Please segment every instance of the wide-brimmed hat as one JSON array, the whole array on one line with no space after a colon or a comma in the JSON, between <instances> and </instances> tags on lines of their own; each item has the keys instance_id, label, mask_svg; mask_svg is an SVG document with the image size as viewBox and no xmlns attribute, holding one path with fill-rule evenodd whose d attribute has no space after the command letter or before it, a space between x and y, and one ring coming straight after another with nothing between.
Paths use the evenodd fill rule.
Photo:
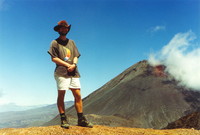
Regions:
<instances>
[{"instance_id":1,"label":"wide-brimmed hat","mask_svg":"<svg viewBox=\"0 0 200 135\"><path fill-rule=\"evenodd\" d=\"M54 29L56 32L62 27L66 27L70 30L67 31L70 31L71 25L67 25L69 24L64 20L62 20L57 23L59 24L55 26Z\"/></svg>"}]
</instances>

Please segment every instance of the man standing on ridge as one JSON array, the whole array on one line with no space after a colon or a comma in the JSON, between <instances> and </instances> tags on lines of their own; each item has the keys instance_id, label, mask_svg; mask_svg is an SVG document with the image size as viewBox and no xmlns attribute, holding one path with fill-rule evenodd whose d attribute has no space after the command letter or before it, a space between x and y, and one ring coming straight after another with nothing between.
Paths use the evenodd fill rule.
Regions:
<instances>
[{"instance_id":1,"label":"man standing on ridge","mask_svg":"<svg viewBox=\"0 0 200 135\"><path fill-rule=\"evenodd\" d=\"M61 127L65 128L69 128L69 124L67 118L65 114L65 111L64 98L66 90L71 90L73 94L75 101L75 107L77 112L78 120L78 126L88 127L93 128L92 124L88 122L83 114L83 108L80 89L81 88L79 79L80 75L77 68L78 59L80 56L80 54L73 40L68 39L66 36L69 31L70 31L71 25L67 25L69 24L64 20L58 22L58 24L54 28L55 31L59 33L60 36L56 39L51 42L51 44L50 48L48 52L51 56L52 60L56 65L56 69L55 70L54 75L57 85L58 92L57 105L60 114L61 122Z\"/></svg>"}]
</instances>

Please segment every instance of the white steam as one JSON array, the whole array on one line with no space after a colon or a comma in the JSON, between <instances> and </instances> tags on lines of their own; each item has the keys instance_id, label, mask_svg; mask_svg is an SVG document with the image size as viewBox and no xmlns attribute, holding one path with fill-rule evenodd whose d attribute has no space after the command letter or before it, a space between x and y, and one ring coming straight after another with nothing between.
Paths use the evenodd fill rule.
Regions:
<instances>
[{"instance_id":1,"label":"white steam","mask_svg":"<svg viewBox=\"0 0 200 135\"><path fill-rule=\"evenodd\" d=\"M157 26L150 28L149 32L150 31L151 33L155 33L156 32L165 30L166 28L167 27L163 26L159 25L161 26Z\"/></svg>"},{"instance_id":2,"label":"white steam","mask_svg":"<svg viewBox=\"0 0 200 135\"><path fill-rule=\"evenodd\" d=\"M194 33L190 31L189 32L176 34L168 44L161 49L158 53L150 54L149 59L149 63L154 66L157 65L162 64L166 66L166 71L171 74L174 78L180 82L180 85L197 90L200 90L200 48L198 47L191 49L191 48L195 44L192 44L192 43L196 37Z\"/></svg>"}]
</instances>

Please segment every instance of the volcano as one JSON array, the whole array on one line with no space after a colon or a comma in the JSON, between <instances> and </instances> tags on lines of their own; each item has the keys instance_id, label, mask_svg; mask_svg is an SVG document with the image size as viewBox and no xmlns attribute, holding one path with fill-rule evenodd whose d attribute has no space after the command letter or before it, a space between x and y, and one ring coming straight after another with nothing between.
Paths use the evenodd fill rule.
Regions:
<instances>
[{"instance_id":1,"label":"volcano","mask_svg":"<svg viewBox=\"0 0 200 135\"><path fill-rule=\"evenodd\" d=\"M116 126L138 127L141 128L151 128L160 129L166 127L170 123L190 113L195 112L200 109L200 92L191 90L180 86L178 84L169 74L165 72L165 66L161 65L154 67L148 64L148 61L144 60L137 63L130 67L120 74L92 93L83 99L84 108L84 112L87 116L94 124ZM76 114L75 107L73 106L66 110L66 114L67 114L75 118ZM60 124L59 115L44 125L53 125Z\"/></svg>"}]
</instances>

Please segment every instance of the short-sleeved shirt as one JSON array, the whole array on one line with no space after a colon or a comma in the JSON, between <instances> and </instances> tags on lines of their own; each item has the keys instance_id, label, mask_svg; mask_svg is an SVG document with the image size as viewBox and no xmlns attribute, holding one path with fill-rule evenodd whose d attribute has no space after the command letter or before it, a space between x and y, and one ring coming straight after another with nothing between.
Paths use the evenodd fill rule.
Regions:
<instances>
[{"instance_id":1,"label":"short-sleeved shirt","mask_svg":"<svg viewBox=\"0 0 200 135\"><path fill-rule=\"evenodd\" d=\"M48 52L51 56L51 57L55 58L55 57L59 58L64 61L70 64L73 64L73 61L74 57L80 58L80 54L73 40L68 40L66 44L64 45L63 46L60 42L59 44L59 39L56 40L53 40L51 43L51 44L50 48ZM76 69L74 71L70 72L67 70L67 67L58 65L59 64L56 64L55 73L55 75L64 77L69 78L73 77L75 78L79 78L80 76L79 71L78 73L78 69L76 66Z\"/></svg>"}]
</instances>

